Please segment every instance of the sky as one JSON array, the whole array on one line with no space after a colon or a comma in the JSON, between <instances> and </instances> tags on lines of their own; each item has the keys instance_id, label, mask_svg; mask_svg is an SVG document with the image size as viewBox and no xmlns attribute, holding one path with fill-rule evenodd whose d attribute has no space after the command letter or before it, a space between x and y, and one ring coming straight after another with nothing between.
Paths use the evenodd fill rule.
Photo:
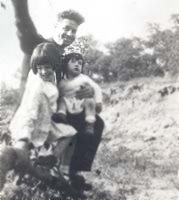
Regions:
<instances>
[{"instance_id":1,"label":"sky","mask_svg":"<svg viewBox=\"0 0 179 200\"><path fill-rule=\"evenodd\" d=\"M143 37L147 37L147 23L159 23L163 29L171 26L170 16L173 14L179 13L179 0L63 0L29 0L29 8L31 16L39 33L48 38L51 36L53 28L53 21L56 13L65 9L71 8L80 12L85 18L85 23L80 28L78 32L78 36L88 34L92 34L97 41L101 44L112 42L122 37L131 37L136 36ZM8 80L11 82L10 76L15 73L22 60L22 53L20 50L18 41L16 35L16 29L14 23L14 15L12 6L10 0L0 0L6 3L6 10L0 7L0 24L1 28L0 35L0 80Z\"/></svg>"}]
</instances>

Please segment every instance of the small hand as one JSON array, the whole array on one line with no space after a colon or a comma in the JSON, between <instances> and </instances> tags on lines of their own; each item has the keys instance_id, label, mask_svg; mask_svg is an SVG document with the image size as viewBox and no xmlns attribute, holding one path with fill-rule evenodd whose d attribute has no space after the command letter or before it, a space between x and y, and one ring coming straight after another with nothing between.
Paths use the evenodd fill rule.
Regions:
<instances>
[{"instance_id":1,"label":"small hand","mask_svg":"<svg viewBox=\"0 0 179 200\"><path fill-rule=\"evenodd\" d=\"M90 98L94 96L94 91L92 87L89 85L87 84L80 87L80 88L76 93L76 97L77 99L81 99Z\"/></svg>"},{"instance_id":2,"label":"small hand","mask_svg":"<svg viewBox=\"0 0 179 200\"><path fill-rule=\"evenodd\" d=\"M102 111L102 103L96 103L96 112L99 113Z\"/></svg>"}]
</instances>

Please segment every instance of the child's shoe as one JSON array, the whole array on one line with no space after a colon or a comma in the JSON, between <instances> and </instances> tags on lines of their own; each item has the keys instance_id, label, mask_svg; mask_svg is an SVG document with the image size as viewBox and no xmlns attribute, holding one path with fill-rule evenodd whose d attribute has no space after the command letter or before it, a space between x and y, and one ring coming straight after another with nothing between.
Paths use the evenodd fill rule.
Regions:
<instances>
[{"instance_id":1,"label":"child's shoe","mask_svg":"<svg viewBox=\"0 0 179 200\"><path fill-rule=\"evenodd\" d=\"M62 113L54 113L52 116L52 120L57 123L62 123L66 124L67 122L66 115Z\"/></svg>"},{"instance_id":2,"label":"child's shoe","mask_svg":"<svg viewBox=\"0 0 179 200\"><path fill-rule=\"evenodd\" d=\"M94 133L94 123L86 123L85 132L86 134L93 135Z\"/></svg>"}]
</instances>

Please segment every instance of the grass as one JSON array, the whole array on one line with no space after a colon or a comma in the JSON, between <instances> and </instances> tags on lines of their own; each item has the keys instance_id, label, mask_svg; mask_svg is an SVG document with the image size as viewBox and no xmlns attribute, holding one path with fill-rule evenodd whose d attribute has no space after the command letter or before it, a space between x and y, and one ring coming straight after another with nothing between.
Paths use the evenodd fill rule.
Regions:
<instances>
[{"instance_id":1,"label":"grass","mask_svg":"<svg viewBox=\"0 0 179 200\"><path fill-rule=\"evenodd\" d=\"M178 100L179 98L179 84L170 80L156 79L141 79L136 81L111 83L110 85L102 85L105 89L105 93L108 97L102 114L101 115L105 121L106 127L101 144L96 156L91 173L83 173L87 181L93 185L93 190L85 192L87 200L178 200L178 195L179 183L177 177L177 173L179 165L179 132L178 134L179 120L178 114L179 106ZM49 198L49 193L41 192L33 194L34 199L44 200ZM18 191L28 191L29 186L27 185L22 188ZM7 127L6 123L1 127L1 131ZM111 88L116 90L111 95ZM175 88L174 93L170 88ZM164 91L163 95L160 91Z\"/></svg>"}]
</instances>

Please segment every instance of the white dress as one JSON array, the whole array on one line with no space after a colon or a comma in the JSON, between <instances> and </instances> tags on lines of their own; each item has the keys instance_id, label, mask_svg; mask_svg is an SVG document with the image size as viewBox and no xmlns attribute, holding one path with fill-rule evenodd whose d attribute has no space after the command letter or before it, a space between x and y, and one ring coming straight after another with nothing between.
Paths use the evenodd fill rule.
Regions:
<instances>
[{"instance_id":1,"label":"white dress","mask_svg":"<svg viewBox=\"0 0 179 200\"><path fill-rule=\"evenodd\" d=\"M49 133L51 129L51 116L53 112L56 112L57 106L58 91L55 83L45 82L40 78L36 75L32 76L30 73L31 78L28 79L22 101L10 124L9 128L12 134L12 139L16 141L22 139L26 138L27 139L35 145L33 146L39 146L43 144L47 138Z\"/></svg>"}]
</instances>

